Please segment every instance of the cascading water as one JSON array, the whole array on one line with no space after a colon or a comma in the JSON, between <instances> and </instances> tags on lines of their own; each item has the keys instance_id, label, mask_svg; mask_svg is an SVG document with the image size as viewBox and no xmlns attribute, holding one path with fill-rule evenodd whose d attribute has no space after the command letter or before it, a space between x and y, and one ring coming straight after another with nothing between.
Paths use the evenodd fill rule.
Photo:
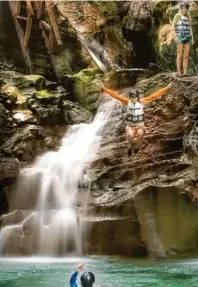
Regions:
<instances>
[{"instance_id":1,"label":"cascading water","mask_svg":"<svg viewBox=\"0 0 198 287\"><path fill-rule=\"evenodd\" d=\"M119 70L120 68L117 64L113 63L113 62L108 53L102 45L97 41L91 37L86 37L82 35L78 36L81 40L81 42L86 48L90 54L92 58L100 69L104 72L109 72L107 71L114 67L115 68Z\"/></svg>"},{"instance_id":2,"label":"cascading water","mask_svg":"<svg viewBox=\"0 0 198 287\"><path fill-rule=\"evenodd\" d=\"M32 167L23 169L20 176L17 190L15 196L13 210L25 210L30 206L28 211L24 212L26 215L22 223L16 225L6 226L1 230L1 244L4 251L9 248L9 242L13 241L13 232L17 229L19 240L14 239L18 244L19 253L28 253L22 251L26 241L29 245L37 243L36 247L32 248L29 253L33 253L51 255L60 255L73 252L78 254L82 254L82 247L81 236L82 224L74 207L79 185L84 171L93 160L99 149L102 131L106 123L115 102L111 100L107 100L100 108L93 121L89 124L81 124L72 126L63 139L60 149L56 152L49 152L40 157Z\"/></svg>"},{"instance_id":3,"label":"cascading water","mask_svg":"<svg viewBox=\"0 0 198 287\"><path fill-rule=\"evenodd\" d=\"M83 33L82 25L76 24L75 22L71 21L69 22L76 31L79 39L81 43L86 49L89 53L93 60L100 69L105 73L112 69L113 68L119 69L120 71L120 67L117 64L113 62L110 56L103 46L95 39L90 35L87 35Z\"/></svg>"}]
</instances>

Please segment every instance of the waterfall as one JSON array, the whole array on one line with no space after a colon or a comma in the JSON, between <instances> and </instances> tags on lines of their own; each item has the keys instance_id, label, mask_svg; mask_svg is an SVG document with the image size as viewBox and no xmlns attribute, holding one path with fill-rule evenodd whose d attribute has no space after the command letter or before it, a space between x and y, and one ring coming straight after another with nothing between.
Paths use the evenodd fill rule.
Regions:
<instances>
[{"instance_id":1,"label":"waterfall","mask_svg":"<svg viewBox=\"0 0 198 287\"><path fill-rule=\"evenodd\" d=\"M61 255L69 253L82 254L83 243L81 239L82 221L78 215L78 209L75 205L76 201L76 196L79 189L79 185L84 173L99 151L101 138L103 129L107 122L115 102L110 99L101 105L93 121L88 124L81 124L72 126L63 138L62 143L58 151L54 151L48 152L37 159L33 166L22 169L18 182L18 186L14 198L13 210L22 210L25 217L22 223L3 227L1 231L1 245L4 251L10 248L8 242L17 242L17 249L20 254L28 253L27 250L23 251L28 240L28 247L29 253L36 253L40 255ZM34 210L30 210L32 205L34 205ZM25 211L29 205L29 211ZM13 235L18 238L13 239ZM86 201L84 205L86 210Z\"/></svg>"},{"instance_id":2,"label":"waterfall","mask_svg":"<svg viewBox=\"0 0 198 287\"><path fill-rule=\"evenodd\" d=\"M85 48L88 52L97 66L105 73L109 71L113 68L119 69L120 71L120 67L117 64L113 62L109 54L103 46L95 39L90 35L87 35L80 31L84 29L82 29L82 25L79 25L74 22L70 21L69 21L73 28L76 30L77 34L78 37L81 43Z\"/></svg>"},{"instance_id":3,"label":"waterfall","mask_svg":"<svg viewBox=\"0 0 198 287\"><path fill-rule=\"evenodd\" d=\"M113 62L108 53L105 49L97 40L92 38L93 37L86 37L80 34L79 38L81 42L87 50L98 67L105 73L109 71L110 69L115 68L119 70L120 70L120 68L117 64L113 63Z\"/></svg>"}]
</instances>

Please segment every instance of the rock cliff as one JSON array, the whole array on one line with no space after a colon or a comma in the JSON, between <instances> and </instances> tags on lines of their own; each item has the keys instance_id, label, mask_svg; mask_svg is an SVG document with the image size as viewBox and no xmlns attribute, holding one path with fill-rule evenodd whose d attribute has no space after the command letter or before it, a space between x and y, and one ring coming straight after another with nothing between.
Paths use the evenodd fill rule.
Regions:
<instances>
[{"instance_id":1,"label":"rock cliff","mask_svg":"<svg viewBox=\"0 0 198 287\"><path fill-rule=\"evenodd\" d=\"M119 102L110 99L114 104L109 121L105 128L100 150L95 161L91 163L87 172L91 182L91 186L89 196L86 188L79 189L77 205L80 219L84 202L88 195L89 208L87 214L83 219L87 224L85 252L93 254L115 254L133 256L144 256L148 254L156 258L173 257L181 256L196 252L198 248L197 237L198 233L197 214L198 184L197 167L198 143L197 134L198 87L197 78L178 79L171 73L160 70L174 70L175 46L171 36L169 19L176 11L175 1L168 1L110 2L75 2L55 1L62 38L67 33L62 51L53 57L60 77L59 83L46 80L42 75L24 75L16 70L4 60L6 55L3 45L0 69L0 154L1 158L0 169L0 196L1 200L0 209L2 227L11 224L19 224L28 216L24 223L16 228L4 249L5 255L31 255L37 253L36 226L39 217L32 212L32 207L15 209L12 200L16 190L16 180L21 169L33 163L36 157L47 151L56 150L60 145L60 141L70 125L92 121L101 99L109 96L101 95L97 82L99 78L106 85L121 92L134 85L140 90L142 96L148 95L173 81L173 87L166 95L146 105L145 112L146 135L138 153L128 158L124 119L125 110ZM89 52L89 48L107 69L107 73L102 74ZM197 65L195 57L190 64L190 72L197 74ZM192 11L194 24L197 17L196 1L193 1ZM151 63L162 67L158 70L148 70ZM0 36L5 42L7 30L2 28ZM194 25L195 33L197 42L197 27ZM4 8L0 4L0 14Z\"/></svg>"}]
</instances>

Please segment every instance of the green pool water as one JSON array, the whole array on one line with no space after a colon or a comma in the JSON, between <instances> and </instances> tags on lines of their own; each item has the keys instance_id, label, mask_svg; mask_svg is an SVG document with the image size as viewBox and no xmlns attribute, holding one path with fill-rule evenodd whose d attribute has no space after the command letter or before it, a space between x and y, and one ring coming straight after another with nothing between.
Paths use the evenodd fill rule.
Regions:
<instances>
[{"instance_id":1,"label":"green pool water","mask_svg":"<svg viewBox=\"0 0 198 287\"><path fill-rule=\"evenodd\" d=\"M126 259L115 257L91 257L89 258L72 258L58 259L46 258L0 259L0 286L3 287L34 287L60 287L69 286L68 282L71 275L79 263L84 262L87 264L85 270L91 271L95 274L96 280L95 287L105 287L109 286L120 287L145 286L188 287L198 286L198 260L163 262L153 262L149 259L135 260Z\"/></svg>"}]
</instances>

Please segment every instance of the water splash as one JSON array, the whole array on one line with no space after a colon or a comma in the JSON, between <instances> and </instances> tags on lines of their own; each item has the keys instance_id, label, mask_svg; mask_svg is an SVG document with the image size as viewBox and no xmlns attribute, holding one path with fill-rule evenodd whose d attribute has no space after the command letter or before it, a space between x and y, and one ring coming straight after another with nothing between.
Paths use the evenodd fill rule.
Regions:
<instances>
[{"instance_id":1,"label":"water splash","mask_svg":"<svg viewBox=\"0 0 198 287\"><path fill-rule=\"evenodd\" d=\"M29 238L29 245L37 243L36 249L39 255L62 255L71 252L82 254L82 240L80 232L82 223L74 206L80 182L83 176L84 171L93 160L99 151L102 132L112 110L112 106L116 102L109 100L102 105L93 121L89 124L81 124L72 126L63 139L60 149L56 152L49 152L38 158L32 167L23 169L20 176L14 204L14 209L26 210L28 207L35 210L26 212L25 220L19 225L22 231L18 235L21 246L18 247L19 252L23 253L25 238ZM1 242L4 249L10 247L6 243L13 234L16 225L4 227L1 232Z\"/></svg>"}]
</instances>

